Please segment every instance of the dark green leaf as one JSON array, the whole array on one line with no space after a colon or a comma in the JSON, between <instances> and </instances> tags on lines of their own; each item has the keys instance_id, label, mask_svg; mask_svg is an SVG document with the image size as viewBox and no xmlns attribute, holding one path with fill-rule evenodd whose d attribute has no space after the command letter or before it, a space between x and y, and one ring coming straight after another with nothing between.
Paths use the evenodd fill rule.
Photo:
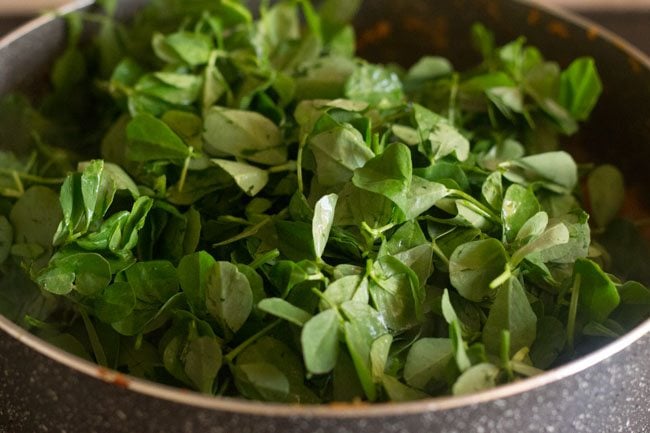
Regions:
<instances>
[{"instance_id":1,"label":"dark green leaf","mask_svg":"<svg viewBox=\"0 0 650 433\"><path fill-rule=\"evenodd\" d=\"M582 310L590 320L594 320L598 322L603 322L618 305L620 301L620 296L616 288L611 280L596 263L586 259L579 259L575 261L574 270L574 276L580 278L579 293L579 304Z\"/></svg>"},{"instance_id":2,"label":"dark green leaf","mask_svg":"<svg viewBox=\"0 0 650 433\"><path fill-rule=\"evenodd\" d=\"M126 131L129 142L127 146L127 157L134 161L149 161L169 159L170 160L182 160L189 156L190 150L183 142L164 122L148 114L138 114L131 120L127 126Z\"/></svg>"},{"instance_id":3,"label":"dark green leaf","mask_svg":"<svg viewBox=\"0 0 650 433\"><path fill-rule=\"evenodd\" d=\"M518 279L513 277L499 288L494 302L491 307L489 315L483 329L483 342L488 351L496 355L500 352L502 330L510 331L510 357L524 347L530 348L536 337L536 329L537 319L531 307L525 292Z\"/></svg>"}]
</instances>

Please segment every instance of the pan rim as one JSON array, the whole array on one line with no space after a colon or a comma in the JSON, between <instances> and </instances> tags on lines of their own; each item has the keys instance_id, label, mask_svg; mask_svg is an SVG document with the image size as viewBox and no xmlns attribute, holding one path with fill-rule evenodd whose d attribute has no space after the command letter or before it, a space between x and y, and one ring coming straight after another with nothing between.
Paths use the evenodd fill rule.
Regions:
<instances>
[{"instance_id":1,"label":"pan rim","mask_svg":"<svg viewBox=\"0 0 650 433\"><path fill-rule=\"evenodd\" d=\"M313 405L296 405L260 402L231 398L210 396L125 375L102 367L64 351L40 339L15 323L0 315L0 330L42 355L77 372L108 383L118 385L136 393L186 406L236 414L266 417L319 418L374 418L390 416L411 415L449 410L504 399L548 385L581 372L604 361L632 345L650 333L650 318L619 338L597 350L561 366L532 377L484 391L464 396L445 396L410 402ZM535 0L512 0L517 3L540 10L585 29L594 30L603 39L641 63L645 69L650 70L650 58L618 35L585 18L559 8L541 4ZM91 6L94 0L76 0L65 5L52 14L46 14L32 20L0 39L0 52L22 37L54 21L58 16Z\"/></svg>"}]
</instances>

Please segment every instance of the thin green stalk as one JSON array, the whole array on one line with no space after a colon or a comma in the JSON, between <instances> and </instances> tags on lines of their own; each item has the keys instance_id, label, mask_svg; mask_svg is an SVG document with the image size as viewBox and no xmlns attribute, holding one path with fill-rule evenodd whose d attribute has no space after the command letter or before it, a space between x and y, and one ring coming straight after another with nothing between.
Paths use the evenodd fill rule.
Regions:
<instances>
[{"instance_id":1,"label":"thin green stalk","mask_svg":"<svg viewBox=\"0 0 650 433\"><path fill-rule=\"evenodd\" d=\"M523 376L530 377L538 375L544 373L544 371L519 361L511 361L510 363L513 371Z\"/></svg>"},{"instance_id":2,"label":"thin green stalk","mask_svg":"<svg viewBox=\"0 0 650 433\"><path fill-rule=\"evenodd\" d=\"M463 199L474 205L476 208L476 210L483 214L483 216L489 219L493 222L499 224L500 222L500 217L493 213L490 209L485 206L479 201L470 195L460 190L451 190L452 194L453 195Z\"/></svg>"},{"instance_id":3,"label":"thin green stalk","mask_svg":"<svg viewBox=\"0 0 650 433\"><path fill-rule=\"evenodd\" d=\"M569 349L573 352L574 348L575 326L579 297L579 293L581 280L581 274L576 274L571 292L571 296L568 319L567 326L567 341Z\"/></svg>"},{"instance_id":4,"label":"thin green stalk","mask_svg":"<svg viewBox=\"0 0 650 433\"><path fill-rule=\"evenodd\" d=\"M510 348L511 344L510 337L510 332L504 329L501 333L501 339L500 356L503 369L505 370L508 377L509 381L513 381L515 379L510 358Z\"/></svg>"},{"instance_id":5,"label":"thin green stalk","mask_svg":"<svg viewBox=\"0 0 650 433\"><path fill-rule=\"evenodd\" d=\"M297 155L296 160L296 172L297 178L298 188L301 193L304 191L304 185L302 168L303 150L305 143L301 142L299 146Z\"/></svg>"},{"instance_id":6,"label":"thin green stalk","mask_svg":"<svg viewBox=\"0 0 650 433\"><path fill-rule=\"evenodd\" d=\"M455 73L452 77L452 82L450 92L448 115L449 122L453 126L455 126L456 109L457 101L459 86L459 74Z\"/></svg>"},{"instance_id":7,"label":"thin green stalk","mask_svg":"<svg viewBox=\"0 0 650 433\"><path fill-rule=\"evenodd\" d=\"M448 267L450 263L449 260L445 254L440 248L435 241L432 241L431 244L432 249L434 254L439 258L440 258Z\"/></svg>"},{"instance_id":8,"label":"thin green stalk","mask_svg":"<svg viewBox=\"0 0 650 433\"><path fill-rule=\"evenodd\" d=\"M88 315L85 311L81 310L79 312L81 316L85 326L86 330L97 364L104 367L108 367L108 362L103 347L97 334L94 326Z\"/></svg>"},{"instance_id":9,"label":"thin green stalk","mask_svg":"<svg viewBox=\"0 0 650 433\"><path fill-rule=\"evenodd\" d=\"M245 349L261 337L265 335L277 326L283 321L278 319L265 327L261 330L256 333L240 344L232 350L226 355L224 357L227 363L232 363L237 356Z\"/></svg>"}]
</instances>

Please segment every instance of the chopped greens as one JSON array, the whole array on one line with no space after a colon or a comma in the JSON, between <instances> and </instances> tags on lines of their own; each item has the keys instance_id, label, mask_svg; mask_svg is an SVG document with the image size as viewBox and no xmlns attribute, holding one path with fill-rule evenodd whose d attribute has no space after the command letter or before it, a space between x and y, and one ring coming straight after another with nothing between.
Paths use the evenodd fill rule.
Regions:
<instances>
[{"instance_id":1,"label":"chopped greens","mask_svg":"<svg viewBox=\"0 0 650 433\"><path fill-rule=\"evenodd\" d=\"M561 137L574 134L595 106L602 88L593 58L579 58L563 70L522 38L499 47L490 32L479 23L471 30L484 61L469 71L457 71L447 59L428 55L408 69L371 63L355 57L354 31L349 22L359 6L359 1L325 0L316 7L308 0L263 1L258 18L237 0L194 1L154 0L127 25L102 17L99 34L90 43L80 40L86 12L69 15L69 45L52 70L50 94L35 109L21 96L6 96L0 104L0 312L55 345L124 373L213 395L291 403L346 401L404 401L448 394L461 395L515 381L571 359L581 344L602 342L618 336L650 316L650 290L636 280L634 269L650 256L632 226L619 218L625 192L622 174L613 166L580 166L559 145ZM634 261L628 268L622 258L628 240L634 240Z\"/></svg>"}]
</instances>

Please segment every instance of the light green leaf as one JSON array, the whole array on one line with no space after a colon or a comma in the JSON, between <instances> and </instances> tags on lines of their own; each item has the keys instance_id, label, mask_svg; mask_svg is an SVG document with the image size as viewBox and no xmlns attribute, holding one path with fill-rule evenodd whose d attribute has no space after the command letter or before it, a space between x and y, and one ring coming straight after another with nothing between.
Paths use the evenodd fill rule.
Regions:
<instances>
[{"instance_id":1,"label":"light green leaf","mask_svg":"<svg viewBox=\"0 0 650 433\"><path fill-rule=\"evenodd\" d=\"M314 216L312 222L312 233L316 257L320 258L324 251L327 243L334 219L335 210L338 199L338 195L334 194L329 194L319 199L314 208Z\"/></svg>"},{"instance_id":2,"label":"light green leaf","mask_svg":"<svg viewBox=\"0 0 650 433\"><path fill-rule=\"evenodd\" d=\"M249 281L244 274L240 273L236 266L229 262L218 261L212 268L207 276L206 287L206 305L208 313L220 322L223 327L233 332L239 331L252 311L253 296Z\"/></svg>"},{"instance_id":3,"label":"light green leaf","mask_svg":"<svg viewBox=\"0 0 650 433\"><path fill-rule=\"evenodd\" d=\"M338 356L339 346L339 317L337 313L333 308L322 312L315 316L305 323L301 335L301 340L304 360L307 369L314 374L322 374L330 372L334 368Z\"/></svg>"},{"instance_id":4,"label":"light green leaf","mask_svg":"<svg viewBox=\"0 0 650 433\"><path fill-rule=\"evenodd\" d=\"M302 326L312 318L312 315L302 309L295 306L283 299L279 298L266 298L258 303L258 308L263 311L288 321L298 326Z\"/></svg>"},{"instance_id":5,"label":"light green leaf","mask_svg":"<svg viewBox=\"0 0 650 433\"><path fill-rule=\"evenodd\" d=\"M228 173L234 180L237 185L249 196L255 196L268 184L269 176L267 171L248 164L239 162L222 159L212 159L210 161Z\"/></svg>"},{"instance_id":6,"label":"light green leaf","mask_svg":"<svg viewBox=\"0 0 650 433\"><path fill-rule=\"evenodd\" d=\"M432 338L423 338L416 341L410 348L404 367L404 378L407 384L415 388L421 389L425 389L430 382L442 381L444 379L447 366L453 358L453 347L450 339Z\"/></svg>"},{"instance_id":7,"label":"light green leaf","mask_svg":"<svg viewBox=\"0 0 650 433\"><path fill-rule=\"evenodd\" d=\"M287 148L282 142L282 137L279 128L269 119L255 112L230 109L222 107L213 107L205 114L204 123L204 136L205 144L204 151L212 156L230 155L266 165L279 165L287 161Z\"/></svg>"}]
</instances>

